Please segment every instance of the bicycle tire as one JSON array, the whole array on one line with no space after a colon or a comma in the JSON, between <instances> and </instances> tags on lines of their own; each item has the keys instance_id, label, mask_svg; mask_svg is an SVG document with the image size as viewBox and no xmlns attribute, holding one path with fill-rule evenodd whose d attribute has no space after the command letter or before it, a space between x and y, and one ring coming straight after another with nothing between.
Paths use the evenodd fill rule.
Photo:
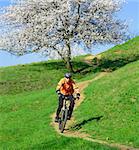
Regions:
<instances>
[{"instance_id":1,"label":"bicycle tire","mask_svg":"<svg viewBox=\"0 0 139 150\"><path fill-rule=\"evenodd\" d=\"M66 125L68 114L68 109L65 110L65 111L63 123L63 127L61 131L62 134L64 130Z\"/></svg>"},{"instance_id":2,"label":"bicycle tire","mask_svg":"<svg viewBox=\"0 0 139 150\"><path fill-rule=\"evenodd\" d=\"M63 132L63 128L65 115L65 111L63 109L61 112L61 119L59 121L59 129L61 133Z\"/></svg>"},{"instance_id":3,"label":"bicycle tire","mask_svg":"<svg viewBox=\"0 0 139 150\"><path fill-rule=\"evenodd\" d=\"M59 128L60 132L62 128L62 121L63 120L59 119Z\"/></svg>"},{"instance_id":4,"label":"bicycle tire","mask_svg":"<svg viewBox=\"0 0 139 150\"><path fill-rule=\"evenodd\" d=\"M66 125L68 113L68 109L64 110L63 110L61 114L62 114L61 123L60 121L59 128L61 133L63 133Z\"/></svg>"}]
</instances>

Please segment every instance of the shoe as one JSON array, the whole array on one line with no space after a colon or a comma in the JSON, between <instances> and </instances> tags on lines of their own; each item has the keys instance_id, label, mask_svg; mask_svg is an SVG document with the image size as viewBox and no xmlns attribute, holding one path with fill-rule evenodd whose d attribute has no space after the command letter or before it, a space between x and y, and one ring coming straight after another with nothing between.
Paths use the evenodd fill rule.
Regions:
<instances>
[{"instance_id":1,"label":"shoe","mask_svg":"<svg viewBox=\"0 0 139 150\"><path fill-rule=\"evenodd\" d=\"M59 121L59 117L55 117L55 122L58 123Z\"/></svg>"},{"instance_id":2,"label":"shoe","mask_svg":"<svg viewBox=\"0 0 139 150\"><path fill-rule=\"evenodd\" d=\"M72 118L69 116L68 115L67 120L70 120Z\"/></svg>"}]
</instances>

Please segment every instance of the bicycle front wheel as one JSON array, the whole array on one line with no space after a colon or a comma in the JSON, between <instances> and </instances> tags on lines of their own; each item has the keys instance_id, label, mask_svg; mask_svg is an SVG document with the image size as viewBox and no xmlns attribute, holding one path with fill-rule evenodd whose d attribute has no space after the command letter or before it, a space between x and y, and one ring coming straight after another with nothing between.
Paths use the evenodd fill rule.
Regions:
<instances>
[{"instance_id":1,"label":"bicycle front wheel","mask_svg":"<svg viewBox=\"0 0 139 150\"><path fill-rule=\"evenodd\" d=\"M61 122L59 124L59 128L62 134L64 130L66 125L68 113L68 109L65 110L62 110L61 115L62 115L61 118Z\"/></svg>"}]
</instances>

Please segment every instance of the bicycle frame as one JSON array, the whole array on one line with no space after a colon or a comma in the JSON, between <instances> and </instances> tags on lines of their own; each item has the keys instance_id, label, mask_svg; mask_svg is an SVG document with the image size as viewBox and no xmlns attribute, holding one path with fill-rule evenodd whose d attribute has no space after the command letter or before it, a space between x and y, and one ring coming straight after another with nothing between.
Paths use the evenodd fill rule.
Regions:
<instances>
[{"instance_id":1,"label":"bicycle frame","mask_svg":"<svg viewBox=\"0 0 139 150\"><path fill-rule=\"evenodd\" d=\"M63 104L62 110L69 109L70 104L70 100L66 97L65 98Z\"/></svg>"},{"instance_id":2,"label":"bicycle frame","mask_svg":"<svg viewBox=\"0 0 139 150\"><path fill-rule=\"evenodd\" d=\"M61 112L61 118L59 120L59 129L61 132L62 133L63 133L67 120L70 103L70 99L69 101L68 97L65 97L63 104L63 106ZM75 100L75 97L74 98Z\"/></svg>"}]
</instances>

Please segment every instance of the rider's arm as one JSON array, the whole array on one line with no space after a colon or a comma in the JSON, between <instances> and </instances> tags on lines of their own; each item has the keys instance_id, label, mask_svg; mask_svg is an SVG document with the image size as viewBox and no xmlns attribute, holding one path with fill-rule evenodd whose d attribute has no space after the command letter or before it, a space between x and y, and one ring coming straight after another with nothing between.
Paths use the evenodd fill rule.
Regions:
<instances>
[{"instance_id":1,"label":"rider's arm","mask_svg":"<svg viewBox=\"0 0 139 150\"><path fill-rule=\"evenodd\" d=\"M64 82L64 79L61 79L58 83L57 88L56 86L56 91L60 90L60 89L62 86Z\"/></svg>"},{"instance_id":2,"label":"rider's arm","mask_svg":"<svg viewBox=\"0 0 139 150\"><path fill-rule=\"evenodd\" d=\"M80 92L78 87L74 81L73 86L74 90L76 94L76 97L79 101L80 97Z\"/></svg>"},{"instance_id":3,"label":"rider's arm","mask_svg":"<svg viewBox=\"0 0 139 150\"><path fill-rule=\"evenodd\" d=\"M76 93L80 93L79 89L76 83L73 81L73 88L75 92Z\"/></svg>"}]
</instances>

